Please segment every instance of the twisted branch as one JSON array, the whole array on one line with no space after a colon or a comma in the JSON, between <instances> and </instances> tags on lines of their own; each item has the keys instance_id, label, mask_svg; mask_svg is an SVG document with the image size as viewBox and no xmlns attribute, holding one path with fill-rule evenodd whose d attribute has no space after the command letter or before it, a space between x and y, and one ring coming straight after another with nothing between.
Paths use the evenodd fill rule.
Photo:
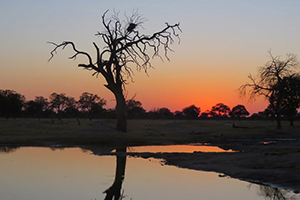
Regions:
<instances>
[{"instance_id":1,"label":"twisted branch","mask_svg":"<svg viewBox=\"0 0 300 200\"><path fill-rule=\"evenodd\" d=\"M93 61L89 53L78 50L73 42L65 41L60 44L57 44L53 42L48 42L56 47L50 52L51 56L48 61L49 62L57 52L57 49L62 48L63 51L67 46L71 46L75 54L68 58L72 59L76 59L80 54L88 58L88 64L79 64L78 67L83 67L84 69L96 71L92 74L97 76L100 72L108 83L107 87L113 88L116 85L125 84L126 80L125 75L132 80L133 71L129 65L131 63L136 64L137 70L144 69L146 73L148 68L152 67L150 60L156 56L163 60L163 57L159 54L162 49L164 57L169 61L168 52L173 50L168 46L173 43L176 37L180 43L178 31L181 32L179 24L169 25L167 22L165 28L148 36L139 33L138 28L142 23L144 19L139 16L136 11L130 18L126 17L128 22L122 23L117 14L110 18L106 18L107 11L102 16L102 23L105 31L101 32L98 31L95 35L102 39L105 45L101 53L97 44L93 42L94 47L97 53L96 62ZM153 53L150 58L149 50Z\"/></svg>"},{"instance_id":2,"label":"twisted branch","mask_svg":"<svg viewBox=\"0 0 300 200\"><path fill-rule=\"evenodd\" d=\"M252 83L247 83L239 87L240 95L245 96L249 93L249 100L255 99L256 96L265 96L268 100L274 92L282 92L282 89L280 87L284 77L290 77L293 73L293 68L298 67L298 63L295 55L291 54L287 54L287 58L281 61L279 56L274 57L269 50L270 60L263 66L259 68L258 73L258 78L255 78L250 75L248 77Z\"/></svg>"},{"instance_id":3,"label":"twisted branch","mask_svg":"<svg viewBox=\"0 0 300 200\"><path fill-rule=\"evenodd\" d=\"M63 51L68 45L71 45L73 50L74 52L75 50L75 54L72 56L68 58L71 59L76 59L77 55L81 54L86 56L87 57L89 61L89 65L93 65L92 62L93 64L91 56L87 53L86 52L77 50L74 43L69 41L65 41L60 44L57 44L53 42L46 42L52 44L56 47L50 52L51 56L48 60L48 62L50 62L54 56L54 53L57 54L57 50L58 48L62 48Z\"/></svg>"}]
</instances>

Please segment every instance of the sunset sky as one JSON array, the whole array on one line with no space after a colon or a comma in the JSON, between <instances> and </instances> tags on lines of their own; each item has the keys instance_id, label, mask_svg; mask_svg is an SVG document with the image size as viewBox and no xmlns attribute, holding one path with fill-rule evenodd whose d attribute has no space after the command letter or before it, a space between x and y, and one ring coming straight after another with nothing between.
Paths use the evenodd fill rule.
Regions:
<instances>
[{"instance_id":1,"label":"sunset sky","mask_svg":"<svg viewBox=\"0 0 300 200\"><path fill-rule=\"evenodd\" d=\"M0 2L0 89L12 89L26 96L28 101L37 96L49 97L52 92L64 93L77 99L84 92L90 92L98 95L107 100L107 109L115 106L114 96L103 86L104 82L103 77L96 78L91 76L92 72L78 68L77 64L85 60L79 58L74 61L67 58L73 54L71 50L60 51L49 64L48 61L53 46L45 42L52 42L73 41L79 49L95 55L93 42L100 43L100 38L95 37L95 32L103 30L101 19L102 14L109 8L108 16L112 14L113 10L120 11L120 18L126 12L128 16L133 10L138 9L140 14L147 19L139 30L148 35L165 27L165 22L172 24L180 22L182 32L180 45L176 41L171 47L174 51L169 54L171 61L161 61L158 57L151 62L155 69L149 69L148 76L143 72L135 71L134 83L130 82L127 86L126 95L129 99L133 97L142 102L144 108L149 111L154 108L167 107L173 111L179 110L194 103L204 111L221 102L231 107L242 103L251 113L264 110L268 104L263 98L251 103L244 99L240 98L237 90L240 86L248 81L247 77L250 73L255 75L258 67L269 61L268 51L271 50L273 55L280 55L284 57L286 53L293 53L300 57L300 0L181 0L156 0L148 1L128 0L124 1L118 0L44 0L11 0Z\"/></svg>"}]
</instances>

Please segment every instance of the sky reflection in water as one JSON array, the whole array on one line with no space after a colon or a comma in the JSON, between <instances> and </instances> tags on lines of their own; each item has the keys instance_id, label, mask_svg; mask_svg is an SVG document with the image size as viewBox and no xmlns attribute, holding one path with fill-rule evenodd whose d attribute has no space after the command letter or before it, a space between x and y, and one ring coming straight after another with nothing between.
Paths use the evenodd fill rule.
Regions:
<instances>
[{"instance_id":1,"label":"sky reflection in water","mask_svg":"<svg viewBox=\"0 0 300 200\"><path fill-rule=\"evenodd\" d=\"M109 188L113 183L115 178L116 162L116 156L99 156L93 155L89 150L85 153L79 148L68 148L64 150L52 150L49 148L27 148L21 148L12 153L0 154L0 168L1 172L0 179L0 199L11 200L21 199L24 200L85 200L96 199L98 200L106 198L103 192ZM256 185L245 182L233 179L223 178L218 177L218 173L182 169L171 166L161 166L159 160L127 157L125 175L125 179L123 183L121 192L124 192L125 199L141 200L166 199L178 200L187 199L194 199L213 200L217 199L230 200L234 199L255 200L262 200L266 198L260 194L266 194Z\"/></svg>"},{"instance_id":2,"label":"sky reflection in water","mask_svg":"<svg viewBox=\"0 0 300 200\"><path fill-rule=\"evenodd\" d=\"M159 153L184 153L203 152L235 152L231 150L225 150L220 148L216 146L212 146L196 144L191 144L193 145L162 145L144 146L128 147L127 151L130 152L135 152L142 153L140 152Z\"/></svg>"}]
</instances>

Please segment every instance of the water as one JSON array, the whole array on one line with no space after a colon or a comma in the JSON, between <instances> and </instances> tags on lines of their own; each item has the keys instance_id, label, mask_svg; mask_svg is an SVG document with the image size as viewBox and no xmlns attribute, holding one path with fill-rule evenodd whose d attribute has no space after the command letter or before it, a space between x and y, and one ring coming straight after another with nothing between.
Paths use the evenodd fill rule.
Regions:
<instances>
[{"instance_id":1,"label":"water","mask_svg":"<svg viewBox=\"0 0 300 200\"><path fill-rule=\"evenodd\" d=\"M286 197L294 195L295 199L300 199L299 196L284 190L279 190L269 187L261 186L243 181L227 178L220 178L217 173L183 169L172 166L162 166L160 160L129 157L126 158L123 153L118 156L99 156L95 155L90 151L84 151L79 148L73 148L59 149L23 147L10 153L0 153L0 168L1 172L0 179L0 199L8 200L99 200L107 198L111 190L120 187L115 193L122 195L123 199L142 200L166 200L170 199L175 200L189 199L214 200L241 200L287 199L288 198L268 198L267 196L277 194L277 197L283 194ZM119 175L115 178L116 173ZM102 193L107 190L107 193Z\"/></svg>"},{"instance_id":2,"label":"water","mask_svg":"<svg viewBox=\"0 0 300 200\"><path fill-rule=\"evenodd\" d=\"M226 152L230 153L231 152L235 152L232 150L225 150L220 148L216 146L212 146L199 144L192 144L188 145L159 145L143 146L129 147L127 148L127 152L134 152L143 153L147 152L152 153L184 153L203 152Z\"/></svg>"}]
</instances>

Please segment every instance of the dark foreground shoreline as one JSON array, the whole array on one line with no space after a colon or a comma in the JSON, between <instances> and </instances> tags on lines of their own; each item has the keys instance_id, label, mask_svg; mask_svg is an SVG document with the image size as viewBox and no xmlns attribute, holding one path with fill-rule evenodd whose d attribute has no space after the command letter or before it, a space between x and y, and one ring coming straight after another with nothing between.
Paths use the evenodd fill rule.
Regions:
<instances>
[{"instance_id":1,"label":"dark foreground shoreline","mask_svg":"<svg viewBox=\"0 0 300 200\"><path fill-rule=\"evenodd\" d=\"M226 153L204 153L200 152L188 153L135 153L127 152L127 155L145 158L152 158L163 159L165 164L193 170L210 171L220 173L220 177L230 177L254 183L271 186L275 188L280 188L289 190L295 193L300 193L300 141L287 141L274 144L244 145L240 144L243 149L237 149L238 144L233 144L236 152ZM6 146L1 146L2 152L9 152L21 147L47 147L55 149L58 148L62 149L64 148L77 147L92 151L95 155L115 155L115 153L111 153L113 147L107 146L71 146L57 145L44 145Z\"/></svg>"},{"instance_id":2,"label":"dark foreground shoreline","mask_svg":"<svg viewBox=\"0 0 300 200\"><path fill-rule=\"evenodd\" d=\"M205 121L197 120L176 121L172 120L130 120L128 133L121 133L112 128L116 125L114 120L97 120L93 121L83 120L81 126L78 126L76 120L70 119L53 123L46 119L39 121L35 119L26 119L8 120L0 119L0 146L4 152L18 147L25 146L46 147L55 148L78 147L90 150L101 155L107 154L112 155L111 150L119 146L131 146L175 144L202 143L208 143L213 146L218 146L224 149L233 149L236 153L204 153L200 152L188 153L126 153L129 155L147 158L151 157L164 159L166 164L189 169L218 172L225 176L288 189L296 193L300 193L300 125L293 127L289 127L285 123L285 130L279 131L274 128L274 123L266 121L241 121L239 124L250 128L244 129L233 129L231 121L227 120L219 121L210 120Z\"/></svg>"},{"instance_id":3,"label":"dark foreground shoreline","mask_svg":"<svg viewBox=\"0 0 300 200\"><path fill-rule=\"evenodd\" d=\"M237 143L220 145L209 145L221 147L225 145L227 150L230 146L237 152L226 153L228 152L218 153L205 153L201 152L185 153L127 153L128 155L146 158L155 158L164 160L164 164L176 166L182 168L205 171L211 171L220 173L220 177L230 177L254 183L271 186L275 188L280 188L289 190L295 193L300 193L300 140L284 141L264 144L247 142L249 144ZM92 150L96 155L97 151Z\"/></svg>"},{"instance_id":4,"label":"dark foreground shoreline","mask_svg":"<svg viewBox=\"0 0 300 200\"><path fill-rule=\"evenodd\" d=\"M198 153L188 154L165 153L158 155L138 155L144 157L151 157L163 159L165 160L165 164L190 169L205 171L211 171L221 173L221 178L226 176L254 183L269 185L273 187L277 187L290 190L296 193L300 193L300 174L292 170L285 168L283 169L279 164L269 167L261 166L263 165L254 166L253 160L262 159L259 157L251 153L250 154L238 153ZM277 158L272 158L268 157L268 162L272 162L272 160ZM293 158L299 159L300 154L298 154ZM285 165L285 162L280 164Z\"/></svg>"}]
</instances>

